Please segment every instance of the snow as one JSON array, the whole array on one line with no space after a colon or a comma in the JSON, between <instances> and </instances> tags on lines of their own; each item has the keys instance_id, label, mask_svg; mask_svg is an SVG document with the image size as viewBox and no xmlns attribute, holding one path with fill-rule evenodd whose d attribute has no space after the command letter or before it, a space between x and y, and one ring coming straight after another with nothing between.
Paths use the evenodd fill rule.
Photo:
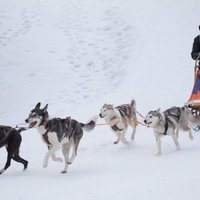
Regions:
<instances>
[{"instance_id":1,"label":"snow","mask_svg":"<svg viewBox=\"0 0 200 200\"><path fill-rule=\"evenodd\" d=\"M49 112L51 116L64 117L69 116L82 122L87 122L93 115L98 114L101 107L105 102L117 105L130 102L132 98L136 99L138 111L144 115L149 111L159 108L163 110L173 105L181 106L188 100L193 84L193 70L194 62L190 57L193 38L197 35L200 18L199 12L200 0L161 0L139 0L61 0L57 1L49 0L10 0L6 1L0 0L0 120L1 124L14 126L19 123L23 123L32 108L39 102L44 106L49 103ZM194 141L189 140L188 133L180 133L179 141L182 150L177 152L171 138L165 136L162 140L162 156L155 157L156 145L152 130L141 126L137 129L135 142L131 145L113 144L115 136L107 126L97 126L93 132L84 134L78 151L78 155L66 174L60 174L64 164L50 161L48 168L42 169L43 158L47 150L35 129L27 131L22 133L23 139L21 147L21 156L29 161L28 171L23 172L21 164L13 162L10 168L0 177L1 199L12 200L68 199L101 200L110 199L121 200L144 199L164 200L191 199L195 200L199 199L200 164L199 160L200 144L200 136L198 132L194 132ZM0 154L0 167L4 166L6 158L6 151L2 148ZM131 132L129 128L126 137L130 139ZM104 123L103 119L99 119L98 123ZM62 157L61 150L56 154Z\"/></svg>"}]
</instances>

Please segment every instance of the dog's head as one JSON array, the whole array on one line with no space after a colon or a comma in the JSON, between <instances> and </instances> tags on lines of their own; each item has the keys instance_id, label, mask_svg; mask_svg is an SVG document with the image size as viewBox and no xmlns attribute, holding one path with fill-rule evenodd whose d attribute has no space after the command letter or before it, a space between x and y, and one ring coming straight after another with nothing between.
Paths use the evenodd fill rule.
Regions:
<instances>
[{"instance_id":1,"label":"dog's head","mask_svg":"<svg viewBox=\"0 0 200 200\"><path fill-rule=\"evenodd\" d=\"M107 117L111 115L111 112L112 114L114 109L113 105L109 104L104 104L101 109L100 112L99 116L102 118L103 118Z\"/></svg>"},{"instance_id":2,"label":"dog's head","mask_svg":"<svg viewBox=\"0 0 200 200\"><path fill-rule=\"evenodd\" d=\"M48 113L47 111L48 103L44 108L40 108L41 104L40 101L30 113L28 117L25 121L25 122L29 124L29 128L32 128L37 127L41 125L46 121L48 117Z\"/></svg>"},{"instance_id":3,"label":"dog's head","mask_svg":"<svg viewBox=\"0 0 200 200\"><path fill-rule=\"evenodd\" d=\"M144 122L148 127L152 127L156 126L159 122L161 118L161 116L160 109L157 110L148 112L144 121Z\"/></svg>"}]
</instances>

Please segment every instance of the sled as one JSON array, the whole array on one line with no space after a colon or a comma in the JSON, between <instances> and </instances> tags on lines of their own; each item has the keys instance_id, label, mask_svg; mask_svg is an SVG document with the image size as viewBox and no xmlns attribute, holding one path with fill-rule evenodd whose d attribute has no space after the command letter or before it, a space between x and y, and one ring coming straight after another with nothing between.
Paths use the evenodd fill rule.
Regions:
<instances>
[{"instance_id":1,"label":"sled","mask_svg":"<svg viewBox=\"0 0 200 200\"><path fill-rule=\"evenodd\" d=\"M195 62L194 73L194 84L193 88L192 93L189 100L187 104L188 106L191 110L192 114L196 116L200 116L200 68L199 64L196 64L200 61L199 60L200 57L198 57Z\"/></svg>"}]
</instances>

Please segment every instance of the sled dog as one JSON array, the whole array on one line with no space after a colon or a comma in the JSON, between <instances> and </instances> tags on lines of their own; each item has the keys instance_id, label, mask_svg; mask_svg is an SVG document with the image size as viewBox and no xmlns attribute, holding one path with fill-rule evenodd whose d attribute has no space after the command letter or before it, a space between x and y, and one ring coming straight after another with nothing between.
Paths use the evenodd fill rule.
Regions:
<instances>
[{"instance_id":1,"label":"sled dog","mask_svg":"<svg viewBox=\"0 0 200 200\"><path fill-rule=\"evenodd\" d=\"M189 122L194 123L199 121L200 123L200 118L199 120L193 116L191 112L188 108L187 106L181 107L177 107L175 106L170 108L163 112L167 117L171 117L173 119L177 126L176 135L178 138L179 130L190 133L189 134L189 137L192 141L193 139L192 130L190 126L189 127Z\"/></svg>"},{"instance_id":2,"label":"sled dog","mask_svg":"<svg viewBox=\"0 0 200 200\"><path fill-rule=\"evenodd\" d=\"M41 104L40 101L30 113L28 117L25 121L29 124L29 128L36 128L41 136L42 140L48 147L48 151L44 157L43 166L46 169L50 155L54 161L58 161L62 162L62 159L55 157L55 152L61 148L62 148L62 152L64 157L64 169L60 173L67 173L69 163L72 164L77 154L77 150L81 139L83 135L83 130L90 131L95 128L97 117L92 118L89 123L85 124L79 122L69 117L63 119L59 118L54 118L50 119L47 109L48 103L44 108L40 108ZM69 157L70 149L72 149L72 154L70 160Z\"/></svg>"},{"instance_id":3,"label":"sled dog","mask_svg":"<svg viewBox=\"0 0 200 200\"><path fill-rule=\"evenodd\" d=\"M156 137L157 146L158 152L157 150L157 155L161 155L161 137L166 135L170 135L172 137L178 151L180 148L176 134L177 125L175 121L170 117L165 114L164 112L162 113L161 114L160 109L157 110L148 112L144 122L148 127L152 127L153 128L155 139Z\"/></svg>"},{"instance_id":4,"label":"sled dog","mask_svg":"<svg viewBox=\"0 0 200 200\"><path fill-rule=\"evenodd\" d=\"M19 151L22 138L20 134L21 131L26 130L22 128L18 130L9 126L5 126L1 125L0 128L0 148L5 147L6 147L7 151L7 160L5 165L3 169L0 170L0 174L2 174L11 164L11 159L12 159L23 164L24 168L24 170L26 170L29 162L19 156Z\"/></svg>"},{"instance_id":5,"label":"sled dog","mask_svg":"<svg viewBox=\"0 0 200 200\"><path fill-rule=\"evenodd\" d=\"M113 105L109 104L104 104L101 109L99 114L100 118L103 118L110 127L112 131L116 134L118 140L114 141L114 144L120 143L118 142L120 141L125 144L126 144L130 143L126 140L125 135L129 125L132 127L133 131L131 137L131 141L133 141L135 137L136 128L137 124L136 108L136 104L135 100L132 100L130 104L125 104L115 107Z\"/></svg>"}]
</instances>

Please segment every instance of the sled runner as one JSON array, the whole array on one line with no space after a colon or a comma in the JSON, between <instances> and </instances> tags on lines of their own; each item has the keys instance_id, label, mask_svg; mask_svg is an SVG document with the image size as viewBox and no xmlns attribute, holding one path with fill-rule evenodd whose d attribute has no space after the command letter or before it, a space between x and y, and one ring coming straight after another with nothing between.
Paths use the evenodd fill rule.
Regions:
<instances>
[{"instance_id":1,"label":"sled runner","mask_svg":"<svg viewBox=\"0 0 200 200\"><path fill-rule=\"evenodd\" d=\"M192 93L189 100L187 104L190 109L191 107L191 110L192 114L196 116L200 116L200 63L199 59L200 57L198 57L195 62L194 73L194 84L193 88Z\"/></svg>"}]
</instances>

